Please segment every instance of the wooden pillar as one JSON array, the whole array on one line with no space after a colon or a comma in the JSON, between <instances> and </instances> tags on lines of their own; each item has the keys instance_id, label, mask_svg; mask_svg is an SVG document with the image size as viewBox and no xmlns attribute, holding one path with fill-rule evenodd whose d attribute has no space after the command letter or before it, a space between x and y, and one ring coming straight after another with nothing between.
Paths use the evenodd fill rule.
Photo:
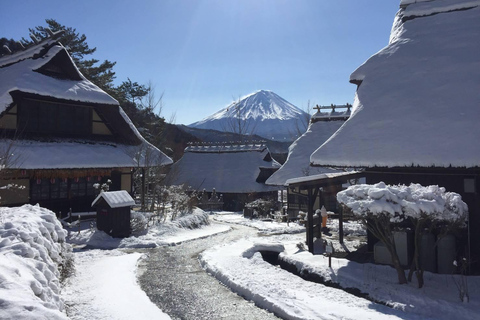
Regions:
<instances>
[{"instance_id":1,"label":"wooden pillar","mask_svg":"<svg viewBox=\"0 0 480 320\"><path fill-rule=\"evenodd\" d=\"M313 254L314 253L313 238L314 229L313 212L313 208L315 199L314 198L312 193L312 189L310 186L308 189L308 200L307 221L307 243L309 251Z\"/></svg>"},{"instance_id":2,"label":"wooden pillar","mask_svg":"<svg viewBox=\"0 0 480 320\"><path fill-rule=\"evenodd\" d=\"M344 242L344 238L343 221L343 208L341 205L339 208L339 240L340 244L343 244Z\"/></svg>"},{"instance_id":3,"label":"wooden pillar","mask_svg":"<svg viewBox=\"0 0 480 320\"><path fill-rule=\"evenodd\" d=\"M146 191L145 182L145 168L141 168L142 177L141 180L142 187L141 194L141 204L142 210L145 210L145 195Z\"/></svg>"}]
</instances>

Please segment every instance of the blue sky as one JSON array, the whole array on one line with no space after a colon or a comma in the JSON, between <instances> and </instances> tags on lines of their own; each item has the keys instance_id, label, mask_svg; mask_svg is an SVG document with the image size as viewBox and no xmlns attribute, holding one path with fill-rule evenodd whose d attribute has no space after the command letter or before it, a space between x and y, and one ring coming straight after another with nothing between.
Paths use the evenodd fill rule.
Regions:
<instances>
[{"instance_id":1,"label":"blue sky","mask_svg":"<svg viewBox=\"0 0 480 320\"><path fill-rule=\"evenodd\" d=\"M393 19L399 5L398 0L201 0L79 1L63 0L2 1L0 6L0 37L19 39L23 37L28 38L28 28L45 24L45 19L52 18L86 36L89 46L98 48L93 58L118 62L115 68L117 85L128 78L141 84L153 83L158 93L164 92L164 107L162 115L168 120L172 114L176 114L175 124L188 124L200 120L226 106L233 100L261 89L271 90L302 109L306 109L308 102L322 105L352 103L356 87L348 82L350 73L371 56L387 44Z\"/></svg>"}]
</instances>

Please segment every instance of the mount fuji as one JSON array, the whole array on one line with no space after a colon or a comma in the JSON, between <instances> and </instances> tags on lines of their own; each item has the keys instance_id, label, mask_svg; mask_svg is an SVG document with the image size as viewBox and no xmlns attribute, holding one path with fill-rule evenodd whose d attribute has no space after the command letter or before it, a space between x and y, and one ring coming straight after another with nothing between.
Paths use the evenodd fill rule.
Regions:
<instances>
[{"instance_id":1,"label":"mount fuji","mask_svg":"<svg viewBox=\"0 0 480 320\"><path fill-rule=\"evenodd\" d=\"M190 124L189 127L201 129L210 129L227 132L232 132L247 135L257 135L270 140L293 141L306 130L310 118L309 114L295 106L271 91L264 90L260 90L232 103L225 108L211 115L200 121Z\"/></svg>"}]
</instances>

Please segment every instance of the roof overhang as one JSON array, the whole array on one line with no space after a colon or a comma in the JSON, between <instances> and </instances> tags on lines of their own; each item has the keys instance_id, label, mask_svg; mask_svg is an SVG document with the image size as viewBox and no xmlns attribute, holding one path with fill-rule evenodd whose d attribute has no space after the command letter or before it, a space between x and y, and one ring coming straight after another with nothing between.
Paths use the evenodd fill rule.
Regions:
<instances>
[{"instance_id":1,"label":"roof overhang","mask_svg":"<svg viewBox=\"0 0 480 320\"><path fill-rule=\"evenodd\" d=\"M324 173L310 176L295 178L287 180L285 186L290 187L298 187L302 189L310 187L322 187L334 184L344 183L351 179L361 178L366 176L366 172L362 171L349 171L351 172L329 173Z\"/></svg>"}]
</instances>

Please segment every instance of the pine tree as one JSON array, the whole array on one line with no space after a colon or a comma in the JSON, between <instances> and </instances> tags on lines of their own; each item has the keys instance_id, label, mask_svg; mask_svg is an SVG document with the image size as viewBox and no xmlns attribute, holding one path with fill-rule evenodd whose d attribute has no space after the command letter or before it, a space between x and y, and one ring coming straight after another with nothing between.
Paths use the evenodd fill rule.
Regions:
<instances>
[{"instance_id":1,"label":"pine tree","mask_svg":"<svg viewBox=\"0 0 480 320\"><path fill-rule=\"evenodd\" d=\"M91 55L96 51L96 47L90 48L88 44L86 35L78 33L75 28L65 26L52 19L46 19L47 26L38 26L34 28L29 28L30 33L34 35L36 38L43 39L48 37L47 27L54 32L65 30L65 33L60 37L59 41L67 50L77 66L84 76L102 89L115 97L117 92L114 87L113 82L115 78L115 72L112 70L116 63L106 60L99 64L99 60L95 59L87 59L84 57ZM30 45L32 42L24 38L20 41L25 45Z\"/></svg>"}]
</instances>

